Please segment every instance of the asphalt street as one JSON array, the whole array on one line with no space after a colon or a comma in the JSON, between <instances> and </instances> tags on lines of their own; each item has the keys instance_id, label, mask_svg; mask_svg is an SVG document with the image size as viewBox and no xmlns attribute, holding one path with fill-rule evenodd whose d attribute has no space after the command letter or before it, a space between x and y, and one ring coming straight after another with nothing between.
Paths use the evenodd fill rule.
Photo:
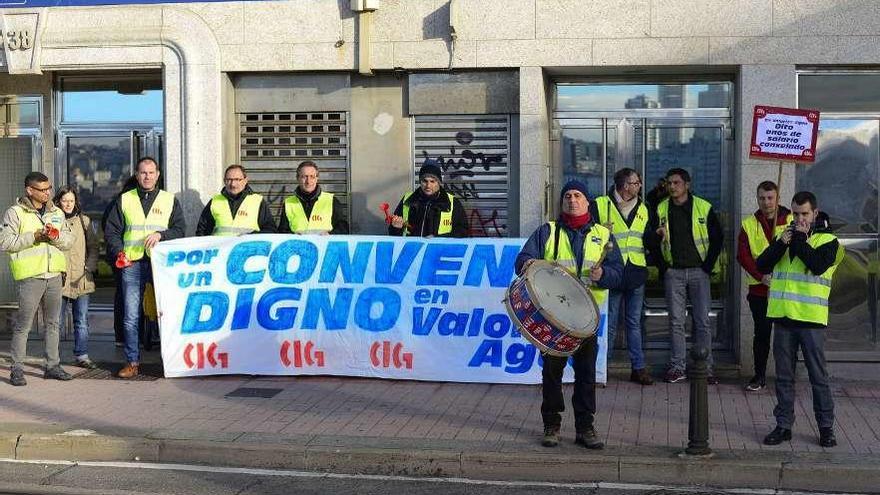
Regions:
<instances>
[{"instance_id":1,"label":"asphalt street","mask_svg":"<svg viewBox=\"0 0 880 495\"><path fill-rule=\"evenodd\" d=\"M36 462L0 461L0 495L130 495L153 494L196 495L269 495L312 494L405 495L469 494L492 495L585 494L596 495L734 495L771 495L782 492L771 490L747 490L715 489L707 487L676 488L663 486L598 483L565 484L467 480L463 479L434 479L304 472L139 463L102 463Z\"/></svg>"}]
</instances>

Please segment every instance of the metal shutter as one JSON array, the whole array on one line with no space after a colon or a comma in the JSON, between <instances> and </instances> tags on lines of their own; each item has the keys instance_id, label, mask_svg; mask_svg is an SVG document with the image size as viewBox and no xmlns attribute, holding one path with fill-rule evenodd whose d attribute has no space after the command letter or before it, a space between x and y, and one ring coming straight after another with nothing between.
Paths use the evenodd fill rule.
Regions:
<instances>
[{"instance_id":1,"label":"metal shutter","mask_svg":"<svg viewBox=\"0 0 880 495\"><path fill-rule=\"evenodd\" d=\"M437 159L443 172L443 181L445 188L459 198L466 210L472 237L504 237L508 235L508 223L510 120L508 115L432 115L434 116L414 116L414 187L418 186L418 170L427 158Z\"/></svg>"},{"instance_id":2,"label":"metal shutter","mask_svg":"<svg viewBox=\"0 0 880 495\"><path fill-rule=\"evenodd\" d=\"M350 193L347 114L343 112L283 112L279 113L239 113L241 162L248 170L249 186L266 198L277 221L283 210L283 199L292 194L297 186L295 171L298 164L306 160L312 160L318 165L320 172L319 184L324 191L331 192L342 201L346 217L350 216L349 203Z\"/></svg>"}]
</instances>

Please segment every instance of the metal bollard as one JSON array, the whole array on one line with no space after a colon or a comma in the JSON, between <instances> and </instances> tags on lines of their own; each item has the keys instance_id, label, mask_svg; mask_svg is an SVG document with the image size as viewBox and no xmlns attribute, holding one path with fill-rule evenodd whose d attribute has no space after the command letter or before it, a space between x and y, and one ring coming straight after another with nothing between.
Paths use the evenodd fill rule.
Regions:
<instances>
[{"instance_id":1,"label":"metal bollard","mask_svg":"<svg viewBox=\"0 0 880 495\"><path fill-rule=\"evenodd\" d=\"M691 352L693 363L689 370L690 391L689 414L688 446L684 453L690 456L712 456L712 451L709 447L709 423L707 377L708 377L707 363L708 351L705 347L694 347Z\"/></svg>"}]
</instances>

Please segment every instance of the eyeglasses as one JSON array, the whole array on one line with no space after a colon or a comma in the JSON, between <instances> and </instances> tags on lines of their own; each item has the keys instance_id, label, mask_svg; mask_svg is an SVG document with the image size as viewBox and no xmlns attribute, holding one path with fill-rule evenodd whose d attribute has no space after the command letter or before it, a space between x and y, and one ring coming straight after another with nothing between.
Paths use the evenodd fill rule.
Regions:
<instances>
[{"instance_id":1,"label":"eyeglasses","mask_svg":"<svg viewBox=\"0 0 880 495\"><path fill-rule=\"evenodd\" d=\"M642 183L639 181L635 181L633 182L627 182L626 184L630 186L640 186Z\"/></svg>"},{"instance_id":2,"label":"eyeglasses","mask_svg":"<svg viewBox=\"0 0 880 495\"><path fill-rule=\"evenodd\" d=\"M240 182L246 180L246 178L225 178L224 181L233 183Z\"/></svg>"},{"instance_id":3,"label":"eyeglasses","mask_svg":"<svg viewBox=\"0 0 880 495\"><path fill-rule=\"evenodd\" d=\"M32 186L27 186L30 188L36 191L43 193L50 191L54 188L51 185L45 188L39 188Z\"/></svg>"}]
</instances>

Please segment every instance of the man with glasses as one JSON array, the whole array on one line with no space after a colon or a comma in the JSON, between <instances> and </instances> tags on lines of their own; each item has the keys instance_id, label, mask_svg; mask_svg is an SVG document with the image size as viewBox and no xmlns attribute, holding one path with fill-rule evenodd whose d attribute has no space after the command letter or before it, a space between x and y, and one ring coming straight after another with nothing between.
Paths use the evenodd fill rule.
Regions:
<instances>
[{"instance_id":1,"label":"man with glasses","mask_svg":"<svg viewBox=\"0 0 880 495\"><path fill-rule=\"evenodd\" d=\"M137 162L135 174L137 187L120 195L107 215L105 238L108 253L115 253L120 267L124 309L123 323L125 342L124 351L127 363L116 375L121 378L130 379L139 375L139 321L146 284L152 281L150 255L152 248L161 241L185 237L185 219L179 202L172 194L157 187L160 174L158 163L152 157L143 157Z\"/></svg>"},{"instance_id":2,"label":"man with glasses","mask_svg":"<svg viewBox=\"0 0 880 495\"><path fill-rule=\"evenodd\" d=\"M686 345L685 330L687 301L690 297L694 327L694 345L704 347L709 351L707 364L709 371L708 383L717 385L718 381L713 373L712 332L709 320L709 311L711 302L710 279L722 250L723 232L711 203L690 193L691 175L683 168L671 168L666 174L669 196L659 203L648 231L649 246L661 252L662 256L658 261L660 270L663 274L667 308L669 312L672 346L670 359L664 381L671 383L677 383L685 380Z\"/></svg>"},{"instance_id":3,"label":"man with glasses","mask_svg":"<svg viewBox=\"0 0 880 495\"><path fill-rule=\"evenodd\" d=\"M224 188L208 202L201 214L196 230L196 236L236 236L258 232L263 233L275 233L275 224L267 203L262 195L257 194L250 188L246 171L242 165L234 164L226 168L224 175Z\"/></svg>"},{"instance_id":4,"label":"man with glasses","mask_svg":"<svg viewBox=\"0 0 880 495\"><path fill-rule=\"evenodd\" d=\"M63 212L52 203L52 187L47 176L39 172L30 172L24 180L26 196L17 199L16 203L6 211L0 231L0 251L9 253L11 273L18 285L18 300L19 308L12 334L10 383L14 386L23 386L27 384L23 368L28 335L41 302L44 306L45 336L44 340L46 364L44 378L66 381L73 378L60 366L59 347L59 323L62 300L63 274L67 269L65 256L62 251L70 248L73 238L69 228L65 226L65 217Z\"/></svg>"},{"instance_id":5,"label":"man with glasses","mask_svg":"<svg viewBox=\"0 0 880 495\"><path fill-rule=\"evenodd\" d=\"M607 195L598 197L590 206L591 216L611 231L618 245L623 260L624 268L621 283L617 288L609 290L608 330L607 339L609 363L613 350L615 331L620 319L620 305L624 304L624 318L627 346L631 363L631 371L630 380L643 385L652 385L653 381L646 367L642 345L641 319L647 273L644 243L643 239L649 220L649 214L639 195L642 183L640 175L633 168L624 168L617 171L614 176L614 186L610 188Z\"/></svg>"},{"instance_id":6,"label":"man with glasses","mask_svg":"<svg viewBox=\"0 0 880 495\"><path fill-rule=\"evenodd\" d=\"M349 234L349 225L344 215L341 202L331 193L322 190L319 184L319 169L315 162L308 160L300 163L297 168L296 175L298 186L293 195L286 198L284 204L284 210L278 228L278 233L311 234L325 235L330 234Z\"/></svg>"}]
</instances>

